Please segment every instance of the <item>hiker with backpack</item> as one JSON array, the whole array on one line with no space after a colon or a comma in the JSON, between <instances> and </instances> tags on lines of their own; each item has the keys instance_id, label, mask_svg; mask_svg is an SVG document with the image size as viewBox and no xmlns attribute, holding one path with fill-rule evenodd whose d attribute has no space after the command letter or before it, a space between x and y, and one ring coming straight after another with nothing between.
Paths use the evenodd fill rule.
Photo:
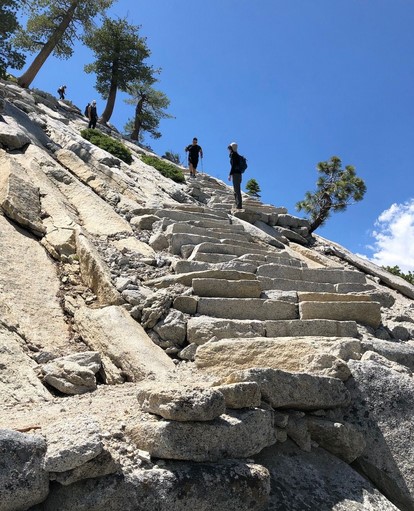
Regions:
<instances>
[{"instance_id":1,"label":"hiker with backpack","mask_svg":"<svg viewBox=\"0 0 414 511\"><path fill-rule=\"evenodd\" d=\"M241 189L242 175L247 167L247 163L245 158L238 154L238 147L237 143L233 142L228 146L231 169L228 178L229 181L232 181L233 185L236 209L242 209L242 196Z\"/></svg>"},{"instance_id":2,"label":"hiker with backpack","mask_svg":"<svg viewBox=\"0 0 414 511\"><path fill-rule=\"evenodd\" d=\"M57 89L58 95L59 93L59 98L60 100L64 100L65 99L66 85L62 85Z\"/></svg>"},{"instance_id":3,"label":"hiker with backpack","mask_svg":"<svg viewBox=\"0 0 414 511\"><path fill-rule=\"evenodd\" d=\"M185 148L185 151L189 153L188 156L188 160L190 175L190 177L196 177L196 171L199 158L199 154L203 159L203 153L202 149L198 144L198 139L194 137L192 143Z\"/></svg>"},{"instance_id":4,"label":"hiker with backpack","mask_svg":"<svg viewBox=\"0 0 414 511\"><path fill-rule=\"evenodd\" d=\"M98 117L97 111L96 102L94 99L90 104L88 104L85 110L85 115L88 117L89 121L88 128L90 128L95 129Z\"/></svg>"}]
</instances>

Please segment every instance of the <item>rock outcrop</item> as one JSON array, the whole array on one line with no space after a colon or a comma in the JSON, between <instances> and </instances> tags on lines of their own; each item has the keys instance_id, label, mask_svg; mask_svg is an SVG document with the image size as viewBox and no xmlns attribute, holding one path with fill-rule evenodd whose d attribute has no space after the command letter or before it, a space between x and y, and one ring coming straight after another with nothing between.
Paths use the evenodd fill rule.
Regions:
<instances>
[{"instance_id":1,"label":"rock outcrop","mask_svg":"<svg viewBox=\"0 0 414 511\"><path fill-rule=\"evenodd\" d=\"M140 159L147 151L105 126L98 127L124 143L131 151L133 162L128 165L82 138L79 132L88 126L79 109L45 94L1 81L2 115L0 122L0 511L180 511L191 510L243 511L302 510L369 511L414 511L414 454L411 447L414 355L414 287L331 242L308 232L308 222L289 214L285 208L265 204L246 195L243 210L234 211L232 189L205 173L186 183L176 184Z\"/></svg>"}]
</instances>

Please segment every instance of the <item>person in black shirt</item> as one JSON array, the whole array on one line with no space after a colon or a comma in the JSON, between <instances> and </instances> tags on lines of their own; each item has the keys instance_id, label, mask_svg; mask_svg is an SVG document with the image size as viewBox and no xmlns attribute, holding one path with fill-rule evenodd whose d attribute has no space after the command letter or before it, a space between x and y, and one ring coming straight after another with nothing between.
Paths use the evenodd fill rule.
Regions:
<instances>
[{"instance_id":1,"label":"person in black shirt","mask_svg":"<svg viewBox=\"0 0 414 511\"><path fill-rule=\"evenodd\" d=\"M184 150L189 153L188 156L188 160L190 175L190 177L196 177L196 171L199 159L199 154L203 159L203 153L202 149L198 144L197 138L193 138L192 144L188 145Z\"/></svg>"},{"instance_id":2,"label":"person in black shirt","mask_svg":"<svg viewBox=\"0 0 414 511\"><path fill-rule=\"evenodd\" d=\"M236 209L242 209L242 197L241 190L242 174L239 167L239 161L240 157L237 151L238 147L237 143L233 142L228 146L230 162L231 167L229 175L228 180L233 182L234 195L235 199Z\"/></svg>"},{"instance_id":3,"label":"person in black shirt","mask_svg":"<svg viewBox=\"0 0 414 511\"><path fill-rule=\"evenodd\" d=\"M97 112L96 102L94 99L89 106L88 109L88 115L89 121L88 128L90 128L94 129L96 126L97 121L98 117Z\"/></svg>"},{"instance_id":4,"label":"person in black shirt","mask_svg":"<svg viewBox=\"0 0 414 511\"><path fill-rule=\"evenodd\" d=\"M63 85L59 87L57 91L59 95L59 99L62 100L64 100L65 99L66 85Z\"/></svg>"}]
</instances>

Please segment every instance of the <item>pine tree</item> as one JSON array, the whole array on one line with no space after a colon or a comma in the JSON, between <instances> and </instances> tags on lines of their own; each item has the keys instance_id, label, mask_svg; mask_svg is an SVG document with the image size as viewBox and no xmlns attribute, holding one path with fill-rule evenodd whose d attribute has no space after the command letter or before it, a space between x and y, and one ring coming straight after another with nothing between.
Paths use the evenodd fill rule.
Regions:
<instances>
[{"instance_id":1,"label":"pine tree","mask_svg":"<svg viewBox=\"0 0 414 511\"><path fill-rule=\"evenodd\" d=\"M142 141L144 132L149 133L152 138L160 138L161 134L158 130L159 124L161 119L172 118L174 117L163 110L168 107L170 102L166 95L162 92L154 89L150 84L156 80L152 79L146 81L136 82L132 83L128 88L132 98L126 100L127 103L136 105L134 119L128 121L124 129L129 132L132 140Z\"/></svg>"},{"instance_id":2,"label":"pine tree","mask_svg":"<svg viewBox=\"0 0 414 511\"><path fill-rule=\"evenodd\" d=\"M256 198L260 198L260 194L261 190L259 185L257 181L256 180L252 178L253 179L248 180L246 184L246 188L247 192L246 193L251 196Z\"/></svg>"},{"instance_id":3,"label":"pine tree","mask_svg":"<svg viewBox=\"0 0 414 511\"><path fill-rule=\"evenodd\" d=\"M342 169L342 162L337 156L333 156L330 160L318 163L317 170L321 175L317 182L317 189L314 193L306 192L304 200L300 201L296 204L296 209L306 211L310 216L311 223L309 232L312 232L325 223L332 211L334 212L345 211L349 205L362 200L366 191L366 186L363 180L356 176L355 168L349 165Z\"/></svg>"},{"instance_id":4,"label":"pine tree","mask_svg":"<svg viewBox=\"0 0 414 511\"><path fill-rule=\"evenodd\" d=\"M154 70L149 66L144 64L144 60L150 56L150 51L146 44L146 39L139 36L139 27L129 24L126 19L113 20L105 18L102 26L91 31L84 39L87 46L91 48L95 56L95 61L85 66L86 73L96 73L96 81L95 88L107 102L99 122L107 123L112 115L118 90L124 92L129 92L131 83L142 81L151 81Z\"/></svg>"},{"instance_id":5,"label":"pine tree","mask_svg":"<svg viewBox=\"0 0 414 511\"><path fill-rule=\"evenodd\" d=\"M112 4L114 0L30 0L26 2L28 9L28 19L26 29L19 31L14 42L15 46L30 53L39 52L24 74L18 78L18 84L25 88L29 87L46 60L51 54L59 58L66 59L72 56L74 43L81 37L80 25L85 32L92 27L94 17L98 14L103 14Z\"/></svg>"},{"instance_id":6,"label":"pine tree","mask_svg":"<svg viewBox=\"0 0 414 511\"><path fill-rule=\"evenodd\" d=\"M182 162L179 154L172 151L166 151L162 158L166 159L177 165L182 165Z\"/></svg>"},{"instance_id":7,"label":"pine tree","mask_svg":"<svg viewBox=\"0 0 414 511\"><path fill-rule=\"evenodd\" d=\"M19 6L17 0L3 0L0 6L0 74L0 78L5 78L7 74L6 71L8 67L16 69L21 69L25 62L25 56L14 49L12 45L11 38L16 31L20 28L20 26L17 20L16 12Z\"/></svg>"}]
</instances>

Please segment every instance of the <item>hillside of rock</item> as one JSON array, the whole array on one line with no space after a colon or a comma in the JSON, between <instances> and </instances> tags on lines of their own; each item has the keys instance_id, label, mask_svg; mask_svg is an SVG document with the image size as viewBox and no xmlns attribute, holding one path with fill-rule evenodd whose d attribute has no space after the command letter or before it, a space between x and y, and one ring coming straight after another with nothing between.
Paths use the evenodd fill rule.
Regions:
<instances>
[{"instance_id":1,"label":"hillside of rock","mask_svg":"<svg viewBox=\"0 0 414 511\"><path fill-rule=\"evenodd\" d=\"M79 108L37 90L24 90L9 82L0 83L0 511L281 511L414 511L414 380L414 286L324 238L308 234L308 223L285 210L244 195L244 210L234 210L232 188L205 173L191 180L185 168L186 183L176 184L140 159L149 152L102 125L98 128L123 143L133 154L129 165L84 139L79 133L88 126Z\"/></svg>"}]
</instances>

